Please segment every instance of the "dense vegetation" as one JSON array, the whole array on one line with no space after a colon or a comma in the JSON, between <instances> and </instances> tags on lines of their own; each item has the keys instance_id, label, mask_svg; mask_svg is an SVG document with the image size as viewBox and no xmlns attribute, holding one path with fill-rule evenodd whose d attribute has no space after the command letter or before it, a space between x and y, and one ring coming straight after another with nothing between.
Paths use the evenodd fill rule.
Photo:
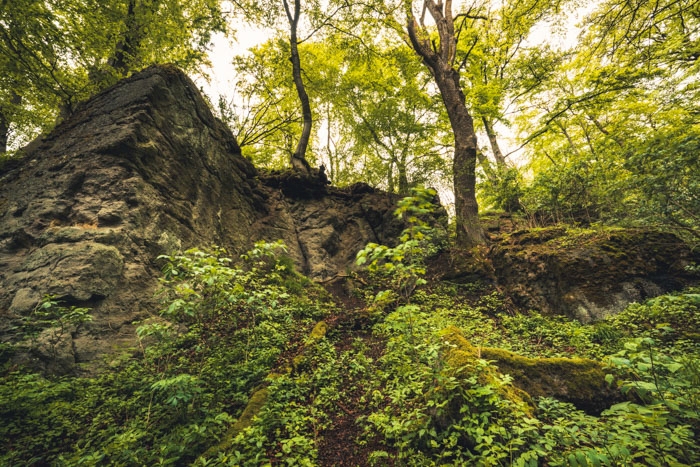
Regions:
<instances>
[{"instance_id":1,"label":"dense vegetation","mask_svg":"<svg viewBox=\"0 0 700 467\"><path fill-rule=\"evenodd\" d=\"M237 87L214 104L221 117L230 125L245 153L260 167L276 168L291 164L299 170L324 163L333 182L340 186L360 181L404 194L419 183L442 187L455 194L457 241L463 246L484 241L475 219L477 194L480 206L522 213L534 224L553 222L651 224L674 230L692 241L698 241L698 145L698 7L695 1L626 2L602 0L581 10L577 2L565 0L425 2L268 1L264 2L200 0L194 2L126 0L25 0L0 3L0 152L11 156L23 143L72 114L78 103L119 79L154 63L173 62L189 71L206 73L207 49L212 33L233 31L237 24L248 23L272 33L271 39L231 59ZM575 23L581 29L576 41L568 31Z\"/></svg>"},{"instance_id":2,"label":"dense vegetation","mask_svg":"<svg viewBox=\"0 0 700 467\"><path fill-rule=\"evenodd\" d=\"M350 463L377 465L695 465L700 462L697 435L700 425L700 341L697 333L700 291L693 289L631 305L620 314L590 325L535 313L513 313L500 294L483 282L454 283L426 281L426 254L434 254L444 242L424 219L434 192L421 189L402 202L396 212L410 221L398 246L369 244L357 257L369 267L352 282L356 286L346 299L365 305L354 309L337 302L318 285L295 273L281 243L259 243L236 263L220 249L163 257L162 310L138 328L138 348L110 357L103 371L91 377L46 377L9 364L9 357L21 348L6 345L2 348L3 378L0 387L1 435L5 443L0 459L6 465L299 465L333 464L342 456ZM556 373L571 368L572 393L585 392L592 378L600 378L603 411L585 411L553 397L527 394L499 367L523 360L507 350L527 357L532 372L542 361ZM46 342L30 338L47 325L58 330L85 322L85 309L65 308L48 297L20 330L30 337L23 345L47 345L62 339L59 330Z\"/></svg>"},{"instance_id":3,"label":"dense vegetation","mask_svg":"<svg viewBox=\"0 0 700 467\"><path fill-rule=\"evenodd\" d=\"M63 304L49 295L14 331L21 343L0 343L0 462L4 465L330 465L340 457L357 465L700 465L700 289L691 289L629 305L622 313L590 325L515 308L489 282L443 282L427 280L427 260L451 241L470 248L485 241L476 208L508 211L529 227L566 222L571 228L640 225L670 230L697 247L700 239L699 6L691 0L627 1L601 0L584 13L577 42L556 43L579 3L565 0L407 2L155 0L0 0L0 163L23 155L20 147L72 115L81 101L153 63L172 62L190 72L205 72L211 34L232 31L228 20L247 21L275 32L270 39L231 61L238 78L235 98L221 97L212 107L235 134L245 155L261 168L325 166L334 184L341 186L360 181L407 196L396 211L409 224L397 245L369 245L357 255L365 270L346 279L350 295L333 294L294 271L281 243L259 243L242 258L230 258L224 249L192 250L163 257L162 308L138 327L138 347L111 355L101 371L86 377L40 375L16 363L15 355L52 354L69 335L92 318L88 309ZM570 392L583 396L594 385L603 408L573 404L541 387L522 387L506 368L536 380L535 371L562 371L566 365ZM415 188L426 183L455 194L452 236L437 233L425 220L434 192Z\"/></svg>"}]
</instances>

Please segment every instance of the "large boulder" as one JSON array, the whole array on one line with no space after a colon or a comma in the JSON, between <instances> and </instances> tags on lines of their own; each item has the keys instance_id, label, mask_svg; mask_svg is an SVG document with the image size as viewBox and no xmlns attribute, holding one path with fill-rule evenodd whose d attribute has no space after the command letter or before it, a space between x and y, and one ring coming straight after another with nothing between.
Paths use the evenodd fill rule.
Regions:
<instances>
[{"instance_id":1,"label":"large boulder","mask_svg":"<svg viewBox=\"0 0 700 467\"><path fill-rule=\"evenodd\" d=\"M16 325L35 308L44 294L52 294L68 305L91 307L93 320L72 333L70 347L74 363L94 360L96 356L134 345L134 323L160 307L154 297L160 274L158 256L194 247L225 246L234 256L247 250L255 240L284 240L300 270L315 278L328 278L353 266L354 254L368 242L391 242L402 228L393 215L396 197L364 187L342 190L327 187L312 177L289 177L282 183L273 177L260 177L251 163L241 156L239 146L228 128L214 117L194 84L179 69L154 66L121 82L80 106L76 113L47 136L28 145L21 158L0 169L0 339L17 338Z\"/></svg>"},{"instance_id":2,"label":"large boulder","mask_svg":"<svg viewBox=\"0 0 700 467\"><path fill-rule=\"evenodd\" d=\"M539 310L544 313L566 315L588 323L623 310L630 302L637 302L690 285L698 280L685 267L700 259L685 243L673 234L644 229L607 229L589 230L550 227L538 229L520 230L496 238L490 254L495 276L500 287L522 308Z\"/></svg>"}]
</instances>

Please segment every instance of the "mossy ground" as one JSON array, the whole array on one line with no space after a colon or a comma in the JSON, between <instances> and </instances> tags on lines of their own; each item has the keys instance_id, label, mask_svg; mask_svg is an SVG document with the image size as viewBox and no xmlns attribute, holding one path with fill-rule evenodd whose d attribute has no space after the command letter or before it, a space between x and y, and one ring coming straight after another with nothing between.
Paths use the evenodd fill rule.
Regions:
<instances>
[{"instance_id":1,"label":"mossy ground","mask_svg":"<svg viewBox=\"0 0 700 467\"><path fill-rule=\"evenodd\" d=\"M436 279L415 290L409 301L398 301L377 309L370 300L382 286L380 279L359 275L328 284L328 291L295 274L284 272L268 276L243 269L231 274L222 263L205 256L199 259L213 274L203 278L201 289L188 282L197 295L178 288L200 317L181 314L188 330L182 335L168 335L160 320L150 328L152 345L93 379L67 378L56 380L28 374L6 362L0 392L0 409L5 425L3 462L18 466L24 463L110 465L130 463L174 465L491 465L557 465L582 456L592 464L613 465L669 460L685 466L699 461L693 431L699 424L693 404L698 396L691 362L700 355L700 342L682 326L697 320L697 291L692 290L628 308L621 316L591 325L516 309L488 280L458 283ZM649 370L647 344L661 367ZM611 368L604 356L617 354ZM649 389L654 376L664 383ZM623 400L632 400L636 405L614 405ZM643 396L633 388L648 388ZM50 425L43 414L52 413Z\"/></svg>"}]
</instances>

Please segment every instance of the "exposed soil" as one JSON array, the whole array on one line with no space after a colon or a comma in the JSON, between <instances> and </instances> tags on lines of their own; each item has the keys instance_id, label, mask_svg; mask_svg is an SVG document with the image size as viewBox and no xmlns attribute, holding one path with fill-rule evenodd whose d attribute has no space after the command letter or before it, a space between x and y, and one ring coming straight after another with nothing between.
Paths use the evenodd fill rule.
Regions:
<instances>
[{"instance_id":1,"label":"exposed soil","mask_svg":"<svg viewBox=\"0 0 700 467\"><path fill-rule=\"evenodd\" d=\"M365 440L364 444L357 443L362 439L362 430L357 421L359 417L369 415L370 411L369 407L360 401L365 392L364 388L358 388L345 399L337 402L337 410L332 417L331 427L320 434L321 440L318 447L318 461L320 466L361 466L368 465L368 457L373 451L382 450L388 452L390 456L385 465L395 465L392 459L393 449L372 439ZM334 340L334 345L338 354L350 350L357 339L361 339L366 347L366 355L376 361L382 356L386 343L371 332L372 323L368 317L360 312L367 306L363 300L349 291L348 282L356 279L341 277L324 285L341 309L348 311L329 317L326 321L329 325L328 337Z\"/></svg>"}]
</instances>

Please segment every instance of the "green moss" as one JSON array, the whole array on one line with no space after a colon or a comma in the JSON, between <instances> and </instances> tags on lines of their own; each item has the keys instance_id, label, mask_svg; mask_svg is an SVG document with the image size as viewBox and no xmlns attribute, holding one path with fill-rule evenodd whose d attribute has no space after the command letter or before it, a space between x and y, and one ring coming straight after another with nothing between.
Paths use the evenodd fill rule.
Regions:
<instances>
[{"instance_id":1,"label":"green moss","mask_svg":"<svg viewBox=\"0 0 700 467\"><path fill-rule=\"evenodd\" d=\"M473 375L477 370L480 384L493 386L505 398L518 405L529 415L533 414L534 404L529 394L521 388L514 385L501 383L502 379L495 367L480 367L480 360L484 359L483 350L474 346L465 338L460 330L454 326L450 326L441 331L441 335L449 345L453 347L446 357L447 366L455 371L455 376L467 377Z\"/></svg>"},{"instance_id":2,"label":"green moss","mask_svg":"<svg viewBox=\"0 0 700 467\"><path fill-rule=\"evenodd\" d=\"M511 375L513 379L513 384L534 397L552 397L573 403L580 408L592 412L597 412L607 407L619 398L619 394L608 387L605 381L605 373L600 363L593 360L576 358L527 358L502 349L492 348L482 348L481 353L482 358L493 361L502 373Z\"/></svg>"},{"instance_id":3,"label":"green moss","mask_svg":"<svg viewBox=\"0 0 700 467\"><path fill-rule=\"evenodd\" d=\"M319 341L325 337L328 327L324 321L319 321L306 339L304 349L301 353L295 356L292 360L292 367L289 371L293 374L297 374L308 370L306 351L309 347L314 346Z\"/></svg>"},{"instance_id":4,"label":"green moss","mask_svg":"<svg viewBox=\"0 0 700 467\"><path fill-rule=\"evenodd\" d=\"M323 321L319 321L315 326L309 336L308 341L309 343L313 343L325 337L328 328L327 324Z\"/></svg>"},{"instance_id":5,"label":"green moss","mask_svg":"<svg viewBox=\"0 0 700 467\"><path fill-rule=\"evenodd\" d=\"M218 453L225 451L230 448L235 437L246 428L250 426L254 418L260 411L263 406L267 401L269 394L267 388L256 390L250 398L244 410L239 418L234 425L232 425L222 439L220 443L208 449L202 457L212 457Z\"/></svg>"}]
</instances>

